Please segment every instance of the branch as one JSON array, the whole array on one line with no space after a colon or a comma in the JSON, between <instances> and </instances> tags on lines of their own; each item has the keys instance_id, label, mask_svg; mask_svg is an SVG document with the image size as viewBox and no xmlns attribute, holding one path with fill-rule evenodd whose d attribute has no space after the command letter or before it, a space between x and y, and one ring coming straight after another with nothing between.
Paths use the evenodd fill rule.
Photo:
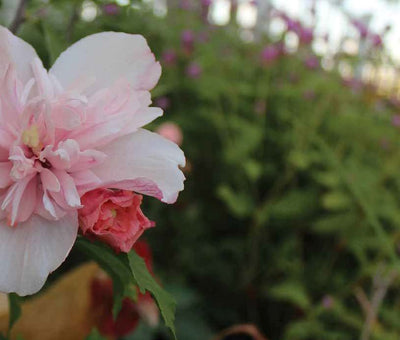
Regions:
<instances>
[{"instance_id":1,"label":"branch","mask_svg":"<svg viewBox=\"0 0 400 340\"><path fill-rule=\"evenodd\" d=\"M28 0L20 0L20 2L17 9L16 14L9 28L11 32L15 34L20 26L25 20L25 9L27 1Z\"/></svg>"}]
</instances>

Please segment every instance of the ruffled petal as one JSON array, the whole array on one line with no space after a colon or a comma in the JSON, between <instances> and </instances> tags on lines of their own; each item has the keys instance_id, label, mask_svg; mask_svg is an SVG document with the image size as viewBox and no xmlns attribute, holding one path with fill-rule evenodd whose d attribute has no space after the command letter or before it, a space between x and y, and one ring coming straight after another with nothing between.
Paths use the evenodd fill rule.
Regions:
<instances>
[{"instance_id":1,"label":"ruffled petal","mask_svg":"<svg viewBox=\"0 0 400 340\"><path fill-rule=\"evenodd\" d=\"M156 134L140 128L137 132L120 138L99 150L108 155L105 161L100 165L91 169L102 181L102 185L121 189L132 190L144 194L156 197L167 203L171 203L175 202L179 191L183 190L183 183L185 178L178 166L184 166L185 162L185 158L183 152L176 144L171 142Z\"/></svg>"},{"instance_id":2,"label":"ruffled petal","mask_svg":"<svg viewBox=\"0 0 400 340\"><path fill-rule=\"evenodd\" d=\"M86 79L92 78L96 80L86 89L86 94L91 94L100 89L112 86L114 82L121 78L126 78L135 90L149 90L153 88L158 81L161 74L161 66L155 59L146 41L142 36L116 32L104 32L91 35L84 38L74 44L61 54L53 66L50 71L59 81L64 88L68 88L74 86L84 75Z\"/></svg>"},{"instance_id":3,"label":"ruffled petal","mask_svg":"<svg viewBox=\"0 0 400 340\"><path fill-rule=\"evenodd\" d=\"M14 292L22 296L33 294L40 290L47 278L48 274L55 270L65 259L72 247L77 235L78 226L77 213L72 213L57 221L50 221L34 215L26 222L18 224L18 227L9 227L5 220L0 221L0 257L2 260L0 263L0 291L7 293Z\"/></svg>"}]
</instances>

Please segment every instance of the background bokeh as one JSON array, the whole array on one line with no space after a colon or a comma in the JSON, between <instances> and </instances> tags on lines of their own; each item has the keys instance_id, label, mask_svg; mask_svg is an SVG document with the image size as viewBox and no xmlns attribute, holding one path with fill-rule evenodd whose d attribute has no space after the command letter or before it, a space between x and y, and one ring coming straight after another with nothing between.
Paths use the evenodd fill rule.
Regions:
<instances>
[{"instance_id":1,"label":"background bokeh","mask_svg":"<svg viewBox=\"0 0 400 340\"><path fill-rule=\"evenodd\" d=\"M394 340L400 338L400 192L400 108L398 75L399 49L399 3L392 1L370 1L287 0L283 1L175 0L166 1L40 0L27 1L18 22L14 19L19 2L2 0L1 20L35 48L48 67L67 46L86 35L101 31L118 31L143 34L163 67L163 76L153 92L154 105L162 107L166 113L150 127L182 144L187 158L185 190L175 205L167 206L146 197L144 211L158 225L144 235L153 250L155 273L178 301L176 325L179 338L193 340L211 339L214 334L231 325L250 322L258 326L269 339L305 340L370 339ZM169 339L164 327L152 328L142 323L127 340Z\"/></svg>"}]
</instances>

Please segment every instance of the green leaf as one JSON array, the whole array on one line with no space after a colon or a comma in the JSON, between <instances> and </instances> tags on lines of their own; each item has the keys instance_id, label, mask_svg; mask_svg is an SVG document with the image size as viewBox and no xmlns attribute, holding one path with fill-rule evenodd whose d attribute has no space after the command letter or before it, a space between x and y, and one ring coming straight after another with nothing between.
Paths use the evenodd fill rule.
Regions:
<instances>
[{"instance_id":1,"label":"green leaf","mask_svg":"<svg viewBox=\"0 0 400 340\"><path fill-rule=\"evenodd\" d=\"M94 328L95 329L92 329L91 333L84 339L86 340L107 340L107 338L102 336L96 328Z\"/></svg>"},{"instance_id":2,"label":"green leaf","mask_svg":"<svg viewBox=\"0 0 400 340\"><path fill-rule=\"evenodd\" d=\"M145 294L146 290L150 292L154 298L160 310L166 325L171 331L175 339L177 339L176 336L174 324L175 316L176 303L174 299L171 295L161 288L159 284L155 280L149 272L146 265L144 260L133 250L128 254L129 263L132 273L136 282L140 289L141 293Z\"/></svg>"},{"instance_id":3,"label":"green leaf","mask_svg":"<svg viewBox=\"0 0 400 340\"><path fill-rule=\"evenodd\" d=\"M289 282L284 282L280 284L269 289L269 295L277 300L286 301L305 310L310 306L310 300L306 292L301 284L297 282L287 281Z\"/></svg>"},{"instance_id":4,"label":"green leaf","mask_svg":"<svg viewBox=\"0 0 400 340\"><path fill-rule=\"evenodd\" d=\"M79 237L74 245L87 256L97 262L108 274L112 278L113 284L114 299L113 314L115 318L118 314L122 305L122 301L124 297L129 297L136 301L136 290L134 285L135 283L129 265L126 254L122 253L117 255L111 248L102 243L89 241L89 240L82 237Z\"/></svg>"},{"instance_id":5,"label":"green leaf","mask_svg":"<svg viewBox=\"0 0 400 340\"><path fill-rule=\"evenodd\" d=\"M9 309L9 324L7 333L7 337L9 337L10 332L12 328L15 323L19 318L21 315L21 307L20 305L21 299L18 295L14 293L10 293L9 295L8 293Z\"/></svg>"}]
</instances>

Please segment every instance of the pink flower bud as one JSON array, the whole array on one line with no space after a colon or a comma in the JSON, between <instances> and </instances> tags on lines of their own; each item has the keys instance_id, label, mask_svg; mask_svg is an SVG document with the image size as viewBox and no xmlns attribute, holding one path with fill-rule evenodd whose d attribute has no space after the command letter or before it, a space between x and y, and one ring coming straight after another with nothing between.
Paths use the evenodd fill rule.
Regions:
<instances>
[{"instance_id":1,"label":"pink flower bud","mask_svg":"<svg viewBox=\"0 0 400 340\"><path fill-rule=\"evenodd\" d=\"M156 130L156 132L165 138L173 142L178 145L181 145L183 140L183 135L181 130L179 126L174 123L170 122L168 122L161 124Z\"/></svg>"},{"instance_id":2,"label":"pink flower bud","mask_svg":"<svg viewBox=\"0 0 400 340\"><path fill-rule=\"evenodd\" d=\"M135 243L143 233L147 229L155 225L143 213L140 208L142 200L142 196L126 190L114 190L101 188L88 192L81 197L83 208L79 210L79 216L80 228L83 234L100 240L110 245L117 252L129 252Z\"/></svg>"}]
</instances>

